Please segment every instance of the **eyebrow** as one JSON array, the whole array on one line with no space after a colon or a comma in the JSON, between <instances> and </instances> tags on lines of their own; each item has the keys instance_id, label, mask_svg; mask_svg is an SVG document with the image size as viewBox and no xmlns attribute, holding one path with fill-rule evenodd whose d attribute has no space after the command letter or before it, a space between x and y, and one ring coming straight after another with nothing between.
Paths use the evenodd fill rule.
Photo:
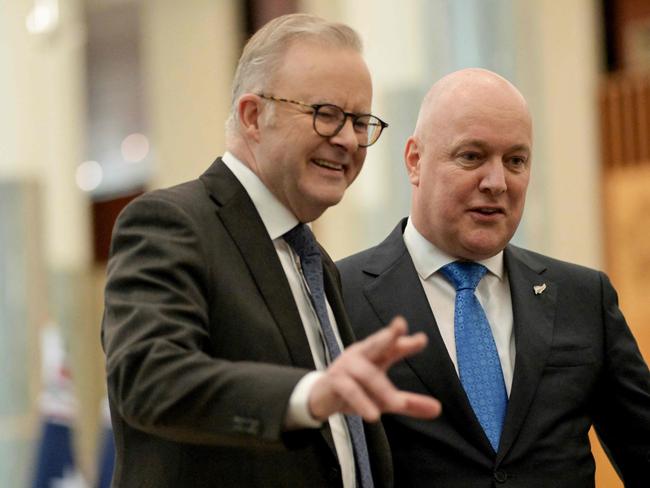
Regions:
<instances>
[{"instance_id":1,"label":"eyebrow","mask_svg":"<svg viewBox=\"0 0 650 488\"><path fill-rule=\"evenodd\" d=\"M483 150L487 150L489 146L483 140L477 139L468 139L466 140L462 140L455 144L456 149L462 148L464 146L474 146L478 147ZM507 153L522 151L530 153L531 149L528 145L524 144L517 144L507 149Z\"/></svg>"},{"instance_id":2,"label":"eyebrow","mask_svg":"<svg viewBox=\"0 0 650 488\"><path fill-rule=\"evenodd\" d=\"M529 153L531 152L531 148L528 145L524 144L518 144L514 146L507 152L513 152L524 151Z\"/></svg>"},{"instance_id":3,"label":"eyebrow","mask_svg":"<svg viewBox=\"0 0 650 488\"><path fill-rule=\"evenodd\" d=\"M330 101L323 101L321 102L309 103L307 104L311 106L318 105L322 106L324 105L328 105L336 107L342 110L346 113L352 113L355 115L374 115L369 111L365 111L351 112L345 111L345 109L339 105Z\"/></svg>"}]
</instances>

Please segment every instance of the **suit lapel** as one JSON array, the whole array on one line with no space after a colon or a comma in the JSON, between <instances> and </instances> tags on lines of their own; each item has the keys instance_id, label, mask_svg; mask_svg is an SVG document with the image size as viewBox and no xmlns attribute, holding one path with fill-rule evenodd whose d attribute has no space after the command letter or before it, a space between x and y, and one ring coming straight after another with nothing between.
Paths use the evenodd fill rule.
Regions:
<instances>
[{"instance_id":1,"label":"suit lapel","mask_svg":"<svg viewBox=\"0 0 650 488\"><path fill-rule=\"evenodd\" d=\"M378 247L365 264L363 271L374 277L364 289L364 294L383 323L386 324L397 315L402 316L408 321L410 333L422 332L427 335L429 342L425 350L404 360L413 372L426 387L443 405L443 413L455 427L474 443L478 441L485 452L491 453L492 449L486 436L474 414L447 350L439 330L411 258L404 244L402 235L405 221L404 219Z\"/></svg>"},{"instance_id":2,"label":"suit lapel","mask_svg":"<svg viewBox=\"0 0 650 488\"><path fill-rule=\"evenodd\" d=\"M349 320L345 311L340 289L339 281L335 279L335 266L322 249L323 256L324 282L325 293L335 318L338 331L344 348L353 343L355 339Z\"/></svg>"},{"instance_id":3,"label":"suit lapel","mask_svg":"<svg viewBox=\"0 0 650 488\"><path fill-rule=\"evenodd\" d=\"M293 365L311 370L315 368L310 348L298 310L285 274L274 246L259 215L246 191L219 157L201 178L213 200L218 205L217 213L223 224L237 246L271 314L285 341ZM331 273L325 281L328 297L335 296L339 299L332 305L337 321L344 316L340 293L331 293ZM336 457L336 451L329 424L325 423L319 431L332 454ZM350 332L342 335L342 340L352 342L352 337ZM350 329L346 318L345 325Z\"/></svg>"},{"instance_id":4,"label":"suit lapel","mask_svg":"<svg viewBox=\"0 0 650 488\"><path fill-rule=\"evenodd\" d=\"M201 178L213 200L218 205L217 214L238 248L259 291L285 340L288 351L294 365L302 368L315 369L309 346L295 302L285 274L272 242L247 192L223 162L218 158Z\"/></svg>"},{"instance_id":5,"label":"suit lapel","mask_svg":"<svg viewBox=\"0 0 650 488\"><path fill-rule=\"evenodd\" d=\"M516 355L512 387L498 455L497 462L501 461L515 441L528 412L544 368L551 344L558 291L556 284L545 278L543 274L546 268L535 260L533 255L513 246L508 246L505 251L505 264L508 274L512 300ZM536 293L533 286L546 285L542 293Z\"/></svg>"}]
</instances>

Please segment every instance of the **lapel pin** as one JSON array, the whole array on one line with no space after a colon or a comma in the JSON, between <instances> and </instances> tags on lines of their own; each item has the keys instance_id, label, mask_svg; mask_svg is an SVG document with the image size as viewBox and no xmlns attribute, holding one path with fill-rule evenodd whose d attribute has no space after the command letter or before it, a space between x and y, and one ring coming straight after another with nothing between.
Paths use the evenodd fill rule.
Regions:
<instances>
[{"instance_id":1,"label":"lapel pin","mask_svg":"<svg viewBox=\"0 0 650 488\"><path fill-rule=\"evenodd\" d=\"M539 295L543 293L546 289L547 287L546 283L545 283L538 285L534 285L533 288L535 295Z\"/></svg>"}]
</instances>

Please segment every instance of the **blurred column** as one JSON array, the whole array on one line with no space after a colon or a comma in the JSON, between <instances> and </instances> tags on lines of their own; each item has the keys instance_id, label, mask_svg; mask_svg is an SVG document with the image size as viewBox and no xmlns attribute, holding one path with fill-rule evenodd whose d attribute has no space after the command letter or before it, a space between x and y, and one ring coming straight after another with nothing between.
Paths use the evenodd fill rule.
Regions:
<instances>
[{"instance_id":1,"label":"blurred column","mask_svg":"<svg viewBox=\"0 0 650 488\"><path fill-rule=\"evenodd\" d=\"M224 150L224 126L230 106L230 87L240 49L243 27L240 17L239 3L228 0L194 0L190 2L179 2L175 0L156 0L142 3L142 55L145 90L147 98L148 121L155 150L152 187L157 188L171 185L199 176Z\"/></svg>"},{"instance_id":2,"label":"blurred column","mask_svg":"<svg viewBox=\"0 0 650 488\"><path fill-rule=\"evenodd\" d=\"M528 0L514 3L515 17L517 65L517 82L528 100L533 114L535 138L534 145L533 177L524 220L528 247L559 258L594 267L602 267L603 260L600 161L598 149L597 88L599 70L600 30L598 26L599 13L597 3L592 0L577 0L570 2L542 2Z\"/></svg>"},{"instance_id":3,"label":"blurred column","mask_svg":"<svg viewBox=\"0 0 650 488\"><path fill-rule=\"evenodd\" d=\"M41 84L37 89L43 94L41 102L44 138L40 159L42 186L44 190L44 238L49 279L50 319L61 328L67 352L79 409L75 432L76 438L76 452L80 469L91 479L94 472L95 446L100 420L100 404L104 389L102 355L99 340L100 305L97 301L91 254L91 234L88 196L77 186L76 171L83 158L85 147L86 120L85 77L85 48L86 38L83 0L59 0L59 27L51 35L40 40L43 58Z\"/></svg>"},{"instance_id":4,"label":"blurred column","mask_svg":"<svg viewBox=\"0 0 650 488\"><path fill-rule=\"evenodd\" d=\"M61 326L68 341L74 370L76 351L94 349L85 344L87 339L97 343L96 324L89 324L84 290L89 260L87 205L84 197L75 185L75 169L81 158L83 141L83 31L80 21L83 6L81 0L54 1L2 0L0 4L0 103L4 110L0 119L0 181L1 185L0 228L0 357L4 379L0 384L0 477L7 486L25 486L31 475L36 424L35 399L40 382L38 364L38 331L49 319Z\"/></svg>"},{"instance_id":5,"label":"blurred column","mask_svg":"<svg viewBox=\"0 0 650 488\"><path fill-rule=\"evenodd\" d=\"M39 226L41 210L39 196L36 146L33 142L38 134L38 104L32 95L38 56L25 28L25 17L32 5L28 0L0 0L0 105L2 109L0 116L0 368L3 378L0 382L0 479L9 486L26 486L36 427L36 401L39 383L38 355L39 347L37 328L46 315L43 305L45 298L43 283L45 276Z\"/></svg>"},{"instance_id":6,"label":"blurred column","mask_svg":"<svg viewBox=\"0 0 650 488\"><path fill-rule=\"evenodd\" d=\"M5 173L0 180L0 369L2 376L0 383L0 480L8 486L26 486L34 453L34 444L38 417L36 408L40 382L38 329L45 319L44 290L45 273L38 225L40 220L39 189L36 182L21 178L7 178ZM4 133L0 133L0 144L4 143ZM4 59L0 63L0 70L5 70ZM3 98L0 93L0 104Z\"/></svg>"}]
</instances>

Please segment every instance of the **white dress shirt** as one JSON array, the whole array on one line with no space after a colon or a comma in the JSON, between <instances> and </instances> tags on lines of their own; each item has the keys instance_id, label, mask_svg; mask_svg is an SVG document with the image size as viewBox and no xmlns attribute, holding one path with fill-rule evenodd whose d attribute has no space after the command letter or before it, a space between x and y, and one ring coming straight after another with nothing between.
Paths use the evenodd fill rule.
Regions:
<instances>
[{"instance_id":1,"label":"white dress shirt","mask_svg":"<svg viewBox=\"0 0 650 488\"><path fill-rule=\"evenodd\" d=\"M416 269L443 340L457 373L458 369L454 331L455 289L439 271L443 266L457 260L437 248L419 233L409 217L403 236L404 241ZM508 277L504 268L503 251L494 256L478 262L487 268L488 272L478 284L475 293L485 312L493 334L501 365L508 397L511 391L515 357L515 347L512 306Z\"/></svg>"},{"instance_id":2,"label":"white dress shirt","mask_svg":"<svg viewBox=\"0 0 650 488\"><path fill-rule=\"evenodd\" d=\"M245 189L252 201L273 243L290 286L308 341L311 352L317 371L309 373L296 385L290 399L285 424L286 429L315 428L321 427L321 422L313 418L309 412L308 401L311 388L329 362L326 348L319 321L308 294L308 287L300 269L300 263L298 257L282 236L299 223L297 219L270 191L253 171L236 158L233 154L226 152L221 158ZM343 414L334 414L328 419L342 473L344 488L354 488L356 484L355 465L352 445ZM334 315L326 298L327 311L339 346L343 349Z\"/></svg>"}]
</instances>

